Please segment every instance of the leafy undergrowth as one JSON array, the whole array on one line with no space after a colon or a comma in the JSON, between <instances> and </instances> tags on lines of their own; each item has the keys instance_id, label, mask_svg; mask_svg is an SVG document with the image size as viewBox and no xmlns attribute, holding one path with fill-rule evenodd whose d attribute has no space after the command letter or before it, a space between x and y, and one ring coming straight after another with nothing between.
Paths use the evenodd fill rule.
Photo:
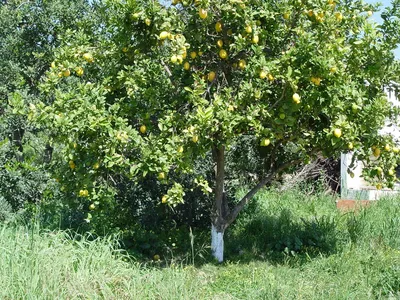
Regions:
<instances>
[{"instance_id":1,"label":"leafy undergrowth","mask_svg":"<svg viewBox=\"0 0 400 300\"><path fill-rule=\"evenodd\" d=\"M227 244L226 263L219 265L198 255L203 249L192 248L195 255L187 254L187 260L178 260L173 255L174 250L170 248L170 256L161 254L161 261L138 261L121 249L116 237L96 238L81 236L65 231L47 232L35 226L10 225L0 225L0 299L228 299L366 299L400 297L400 198L384 199L366 209L353 213L340 213L335 209L333 197L327 196L311 196L295 191L280 193L272 191L261 193L256 200L239 218L226 234Z\"/></svg>"}]
</instances>

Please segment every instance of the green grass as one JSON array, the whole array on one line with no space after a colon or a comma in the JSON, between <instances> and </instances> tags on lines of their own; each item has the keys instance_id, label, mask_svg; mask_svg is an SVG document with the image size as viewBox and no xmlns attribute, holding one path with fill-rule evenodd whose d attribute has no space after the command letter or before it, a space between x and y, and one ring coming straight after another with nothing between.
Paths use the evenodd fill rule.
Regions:
<instances>
[{"instance_id":1,"label":"green grass","mask_svg":"<svg viewBox=\"0 0 400 300\"><path fill-rule=\"evenodd\" d=\"M189 264L190 259L180 261L164 253L160 262L143 261L139 262L121 250L115 238L110 237L93 239L89 236L79 236L65 231L47 232L35 226L10 225L0 225L0 299L309 299L400 299L400 198L383 199L371 207L356 213L341 214L335 209L333 197L323 195L311 196L295 191L280 193L272 191L261 193L253 204L248 207L226 234L227 260L222 266L196 256L196 267Z\"/></svg>"}]
</instances>

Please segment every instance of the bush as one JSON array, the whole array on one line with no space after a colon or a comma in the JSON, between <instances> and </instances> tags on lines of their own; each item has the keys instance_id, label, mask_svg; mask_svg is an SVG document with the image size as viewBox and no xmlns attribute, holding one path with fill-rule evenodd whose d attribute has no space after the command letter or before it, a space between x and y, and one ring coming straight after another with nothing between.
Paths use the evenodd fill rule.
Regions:
<instances>
[{"instance_id":1,"label":"bush","mask_svg":"<svg viewBox=\"0 0 400 300\"><path fill-rule=\"evenodd\" d=\"M0 196L0 222L6 221L7 220L11 218L12 214L12 208L10 204L6 201L4 197Z\"/></svg>"}]
</instances>

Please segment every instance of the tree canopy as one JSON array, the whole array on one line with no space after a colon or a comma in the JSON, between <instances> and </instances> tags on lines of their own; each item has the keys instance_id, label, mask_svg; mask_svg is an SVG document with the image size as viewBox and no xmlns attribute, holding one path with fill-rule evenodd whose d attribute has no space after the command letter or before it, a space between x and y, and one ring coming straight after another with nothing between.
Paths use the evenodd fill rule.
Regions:
<instances>
[{"instance_id":1,"label":"tree canopy","mask_svg":"<svg viewBox=\"0 0 400 300\"><path fill-rule=\"evenodd\" d=\"M100 16L98 26L91 31L84 28L66 31L62 37L62 44L55 52L55 58L41 84L42 100L30 104L28 115L31 120L50 129L52 142L64 145L56 177L70 197L92 203L86 210L91 210L114 195L112 174L123 174L134 180L154 172L165 186L165 194L160 196L160 202L173 206L184 201L184 187L168 178L171 172L191 173L196 159L212 152L215 177L213 183L194 175L194 182L206 193L212 192L215 197L210 220L218 233L223 233L255 193L281 172L296 164L306 163L321 154L327 157L338 156L341 152L354 151L354 157L366 161L365 175L378 187L392 186L396 179L393 170L398 162L398 149L391 136L380 136L379 131L387 121L396 122L397 111L387 100L383 88L398 80L399 66L392 53L399 41L398 31L397 2L383 13L384 25L377 25L369 18L378 7L358 1L269 1L253 0L207 1L173 1L171 6L165 6L156 1L104 1L93 4ZM241 137L246 137L250 147L260 156L259 181L243 199L231 201L224 196L226 154L233 150Z\"/></svg>"}]
</instances>

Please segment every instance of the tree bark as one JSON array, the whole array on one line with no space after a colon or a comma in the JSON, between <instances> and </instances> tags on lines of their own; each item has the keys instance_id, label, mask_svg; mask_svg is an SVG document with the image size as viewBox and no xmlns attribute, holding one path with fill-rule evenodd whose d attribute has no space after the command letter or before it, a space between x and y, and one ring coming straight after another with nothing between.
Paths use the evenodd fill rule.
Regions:
<instances>
[{"instance_id":1,"label":"tree bark","mask_svg":"<svg viewBox=\"0 0 400 300\"><path fill-rule=\"evenodd\" d=\"M211 215L211 245L212 255L216 258L218 262L222 262L224 258L224 233L227 227L234 221L245 206L253 197L257 192L274 178L276 174L286 169L290 166L294 165L300 162L299 160L288 162L274 169L266 176L244 196L234 208L230 211L228 206L224 188L225 166L225 146L215 146L213 149L213 156L215 164L215 178L216 182L215 191L215 199Z\"/></svg>"},{"instance_id":2,"label":"tree bark","mask_svg":"<svg viewBox=\"0 0 400 300\"><path fill-rule=\"evenodd\" d=\"M226 217L226 227L230 225L237 217L238 215L245 206L259 190L272 180L275 176L278 173L283 171L289 167L299 163L302 160L296 160L294 161L288 162L284 164L273 170L266 176L254 187L246 194L232 210L230 214Z\"/></svg>"},{"instance_id":3,"label":"tree bark","mask_svg":"<svg viewBox=\"0 0 400 300\"><path fill-rule=\"evenodd\" d=\"M219 262L223 262L224 256L224 241L223 237L224 235L224 231L218 231L214 224L211 224L211 244L212 254L215 259Z\"/></svg>"},{"instance_id":4,"label":"tree bark","mask_svg":"<svg viewBox=\"0 0 400 300\"><path fill-rule=\"evenodd\" d=\"M222 144L222 146L214 146L213 151L213 155L215 163L216 163L215 170L216 185L215 190L215 199L211 215L212 230L211 231L212 241L211 246L212 254L219 262L223 262L223 256L224 246L223 237L227 224L225 217L229 212L226 201L225 196L224 186L225 168L225 148Z\"/></svg>"}]
</instances>

